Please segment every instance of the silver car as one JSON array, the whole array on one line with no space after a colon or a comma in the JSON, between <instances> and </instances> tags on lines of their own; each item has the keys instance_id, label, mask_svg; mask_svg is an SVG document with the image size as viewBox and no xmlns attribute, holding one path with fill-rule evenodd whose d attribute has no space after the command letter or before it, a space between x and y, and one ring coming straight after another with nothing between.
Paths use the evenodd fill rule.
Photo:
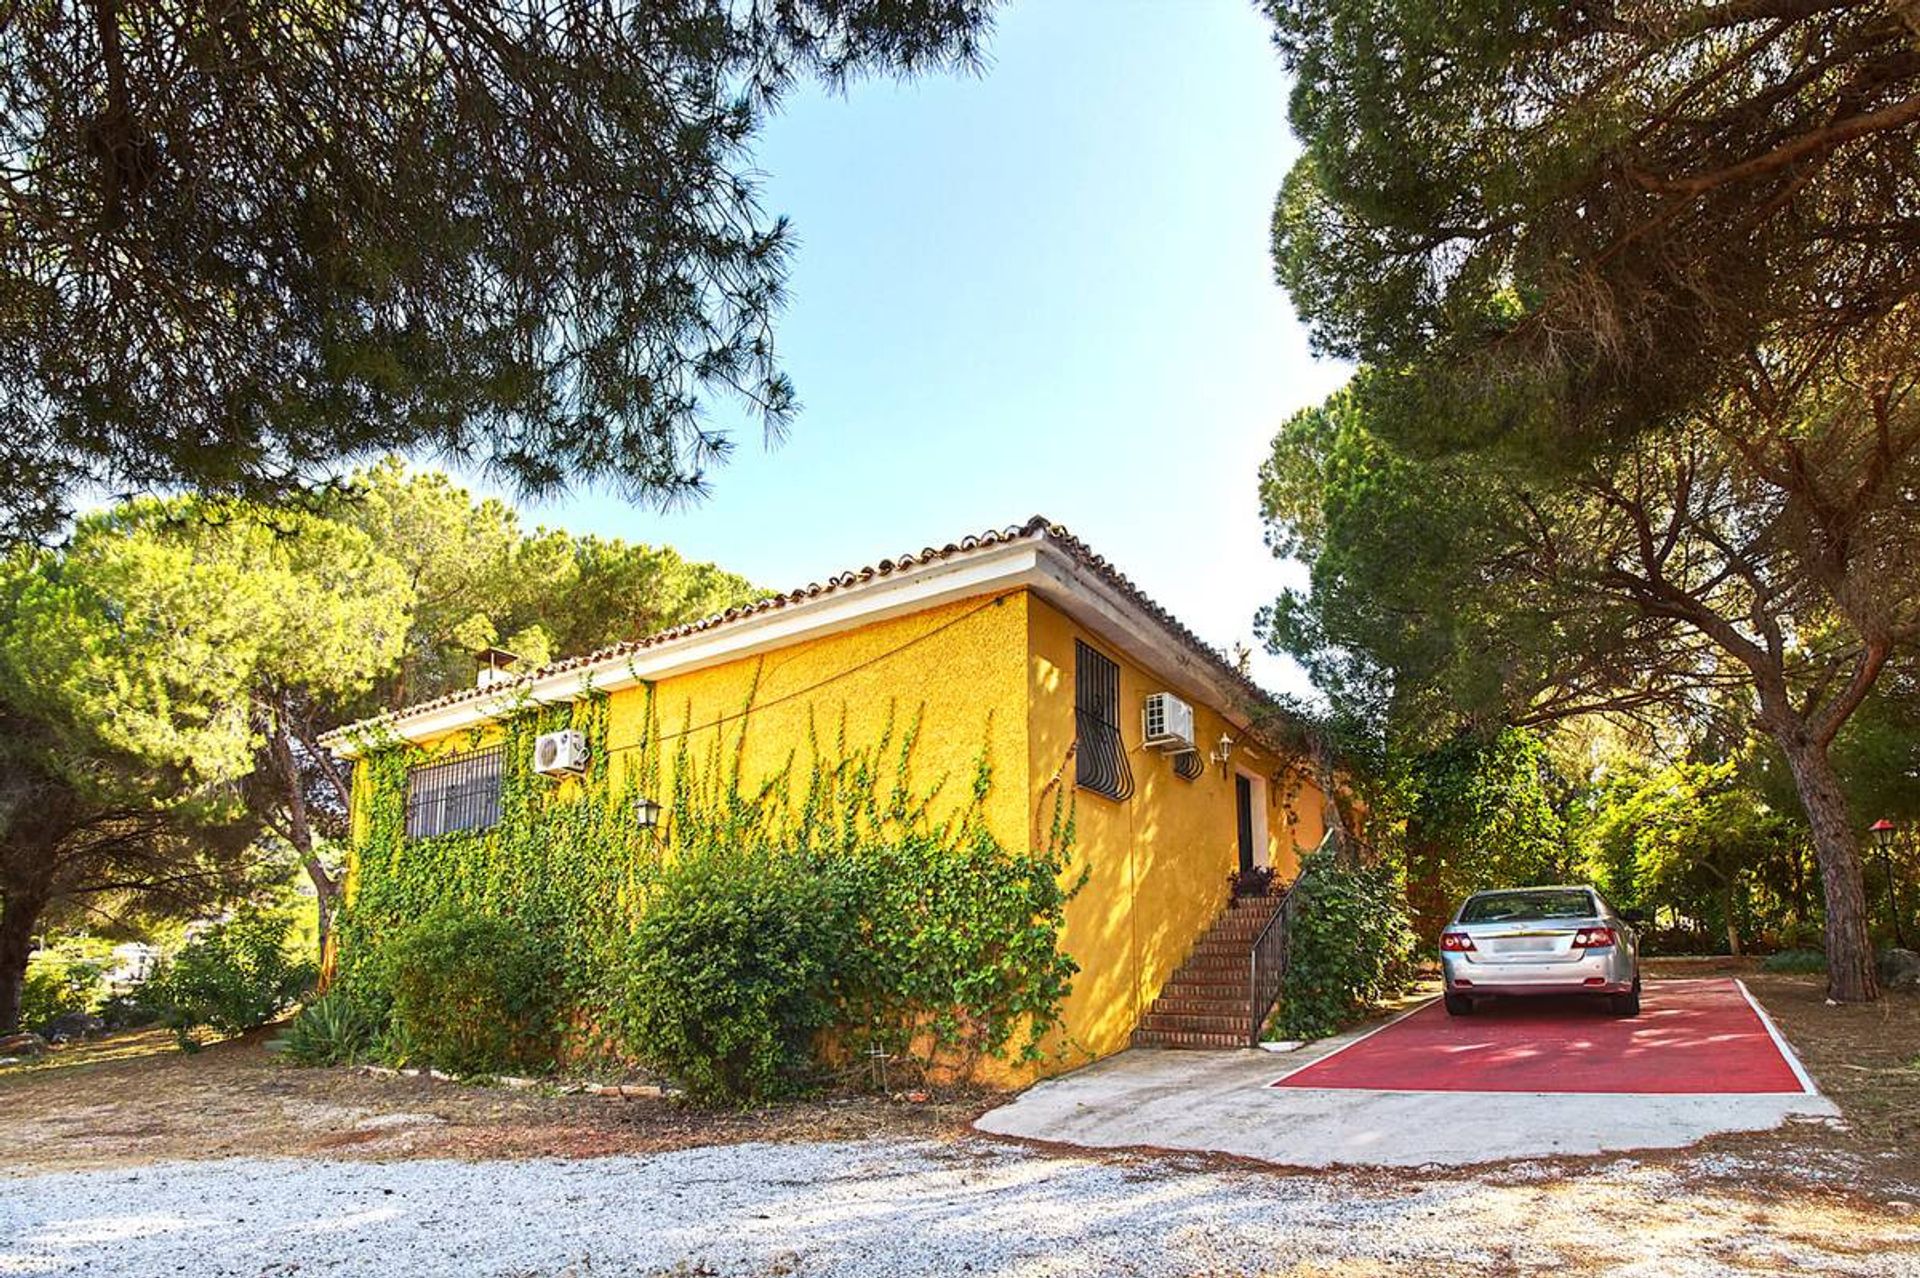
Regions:
<instances>
[{"instance_id":1,"label":"silver car","mask_svg":"<svg viewBox=\"0 0 1920 1278\"><path fill-rule=\"evenodd\" d=\"M1441 935L1445 1010L1455 1016L1471 1014L1476 1000L1492 996L1589 994L1606 997L1614 1015L1639 1015L1641 987L1636 936L1629 917L1615 910L1598 891L1585 885L1492 890L1473 894L1463 903Z\"/></svg>"}]
</instances>

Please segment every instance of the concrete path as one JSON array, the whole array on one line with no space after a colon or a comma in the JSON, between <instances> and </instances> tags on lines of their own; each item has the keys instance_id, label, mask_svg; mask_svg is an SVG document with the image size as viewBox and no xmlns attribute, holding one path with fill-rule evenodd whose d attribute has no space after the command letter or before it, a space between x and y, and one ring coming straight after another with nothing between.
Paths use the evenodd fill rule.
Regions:
<instances>
[{"instance_id":1,"label":"concrete path","mask_svg":"<svg viewBox=\"0 0 1920 1278\"><path fill-rule=\"evenodd\" d=\"M1338 1050L1368 1033L1360 1030L1287 1055L1258 1050L1201 1051L1136 1048L1037 1085L975 1122L986 1133L1097 1148L1141 1147L1226 1153L1284 1165L1315 1167L1349 1164L1406 1166L1449 1165L1686 1146L1719 1132L1771 1129L1793 1118L1837 1119L1838 1107L1819 1094L1657 1095L1377 1091L1267 1086L1281 1075Z\"/></svg>"}]
</instances>

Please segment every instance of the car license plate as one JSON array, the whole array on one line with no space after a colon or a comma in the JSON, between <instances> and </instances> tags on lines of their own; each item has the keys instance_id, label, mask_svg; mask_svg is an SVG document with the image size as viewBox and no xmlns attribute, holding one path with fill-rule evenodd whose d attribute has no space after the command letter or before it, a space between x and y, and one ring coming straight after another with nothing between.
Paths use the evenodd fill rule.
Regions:
<instances>
[{"instance_id":1,"label":"car license plate","mask_svg":"<svg viewBox=\"0 0 1920 1278\"><path fill-rule=\"evenodd\" d=\"M1498 952L1507 953L1541 953L1554 951L1556 941L1550 937L1508 939L1498 943Z\"/></svg>"}]
</instances>

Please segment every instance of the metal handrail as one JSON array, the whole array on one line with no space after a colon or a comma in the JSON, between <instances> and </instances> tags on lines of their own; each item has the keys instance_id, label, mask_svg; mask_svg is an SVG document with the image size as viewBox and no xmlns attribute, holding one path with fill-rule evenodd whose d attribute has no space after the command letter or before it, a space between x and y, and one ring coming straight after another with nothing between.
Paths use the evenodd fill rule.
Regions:
<instances>
[{"instance_id":1,"label":"metal handrail","mask_svg":"<svg viewBox=\"0 0 1920 1278\"><path fill-rule=\"evenodd\" d=\"M1279 1000L1288 966L1291 921L1297 908L1296 894L1308 875L1304 869L1286 889L1277 908L1254 940L1250 955L1249 1004L1251 1014L1249 1034L1249 1046L1258 1046L1265 1020ZM1316 851L1323 850L1334 835L1329 830Z\"/></svg>"},{"instance_id":2,"label":"metal handrail","mask_svg":"<svg viewBox=\"0 0 1920 1278\"><path fill-rule=\"evenodd\" d=\"M1278 1001L1287 971L1291 918L1294 907L1294 898L1304 873L1283 893L1280 904L1254 941L1250 957L1249 1007L1251 1012L1249 1046L1258 1046L1266 1017Z\"/></svg>"}]
</instances>

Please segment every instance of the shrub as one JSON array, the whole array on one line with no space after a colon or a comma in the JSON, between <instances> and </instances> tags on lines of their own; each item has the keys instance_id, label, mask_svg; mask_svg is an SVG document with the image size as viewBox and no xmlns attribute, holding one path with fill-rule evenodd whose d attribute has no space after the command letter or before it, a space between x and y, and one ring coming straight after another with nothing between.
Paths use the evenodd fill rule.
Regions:
<instances>
[{"instance_id":1,"label":"shrub","mask_svg":"<svg viewBox=\"0 0 1920 1278\"><path fill-rule=\"evenodd\" d=\"M1274 869L1269 866L1256 866L1245 869L1237 869L1227 876L1230 894L1233 898L1269 896L1274 886Z\"/></svg>"},{"instance_id":2,"label":"shrub","mask_svg":"<svg viewBox=\"0 0 1920 1278\"><path fill-rule=\"evenodd\" d=\"M1779 952L1763 959L1760 964L1761 970L1774 973L1803 974L1816 974L1827 972L1827 957L1822 951L1810 949L1793 949Z\"/></svg>"},{"instance_id":3,"label":"shrub","mask_svg":"<svg viewBox=\"0 0 1920 1278\"><path fill-rule=\"evenodd\" d=\"M160 1019L160 1012L149 1002L146 987L142 985L126 992L113 995L104 1000L96 1010L108 1032L115 1032L152 1025Z\"/></svg>"},{"instance_id":4,"label":"shrub","mask_svg":"<svg viewBox=\"0 0 1920 1278\"><path fill-rule=\"evenodd\" d=\"M1065 907L1078 885L1063 882L1064 854L1009 851L981 826L968 831L905 831L892 839L835 851L818 861L845 910L854 938L835 981L848 1048L876 1045L924 1070L938 1059L984 1053L999 1059L1038 1060L1042 1041L1059 1024L1059 1011L1079 965L1058 947Z\"/></svg>"},{"instance_id":5,"label":"shrub","mask_svg":"<svg viewBox=\"0 0 1920 1278\"><path fill-rule=\"evenodd\" d=\"M1287 1038L1312 1039L1330 1035L1381 1001L1411 987L1418 944L1398 872L1388 865L1352 867L1341 863L1329 850L1303 856L1291 909L1288 963L1277 1020L1278 1033Z\"/></svg>"},{"instance_id":6,"label":"shrub","mask_svg":"<svg viewBox=\"0 0 1920 1278\"><path fill-rule=\"evenodd\" d=\"M335 990L308 1004L270 1046L298 1064L312 1066L350 1064L370 1054L385 1027L383 1019L342 991Z\"/></svg>"},{"instance_id":7,"label":"shrub","mask_svg":"<svg viewBox=\"0 0 1920 1278\"><path fill-rule=\"evenodd\" d=\"M836 975L848 963L855 930L849 897L835 886L840 881L809 859L779 853L714 850L694 854L665 867L655 895L631 936L621 967L615 1026L629 1048L676 1079L695 1101L737 1103L805 1092L816 1079L811 1050L816 1034L837 1021Z\"/></svg>"},{"instance_id":8,"label":"shrub","mask_svg":"<svg viewBox=\"0 0 1920 1278\"><path fill-rule=\"evenodd\" d=\"M393 1012L389 1043L395 1053L456 1074L479 1075L548 1067L552 1060L555 966L532 930L519 920L469 910L452 904L437 908L397 935L383 950L380 965Z\"/></svg>"},{"instance_id":9,"label":"shrub","mask_svg":"<svg viewBox=\"0 0 1920 1278\"><path fill-rule=\"evenodd\" d=\"M93 1011L105 993L103 978L111 949L100 942L66 941L36 952L29 960L21 996L21 1026L41 1032L54 1020L71 1013Z\"/></svg>"},{"instance_id":10,"label":"shrub","mask_svg":"<svg viewBox=\"0 0 1920 1278\"><path fill-rule=\"evenodd\" d=\"M154 1009L184 1050L197 1050L202 1029L227 1037L269 1023L291 1006L312 986L317 974L312 964L290 955L286 943L293 922L286 916L246 911L194 938L142 988L143 1001Z\"/></svg>"}]
</instances>

